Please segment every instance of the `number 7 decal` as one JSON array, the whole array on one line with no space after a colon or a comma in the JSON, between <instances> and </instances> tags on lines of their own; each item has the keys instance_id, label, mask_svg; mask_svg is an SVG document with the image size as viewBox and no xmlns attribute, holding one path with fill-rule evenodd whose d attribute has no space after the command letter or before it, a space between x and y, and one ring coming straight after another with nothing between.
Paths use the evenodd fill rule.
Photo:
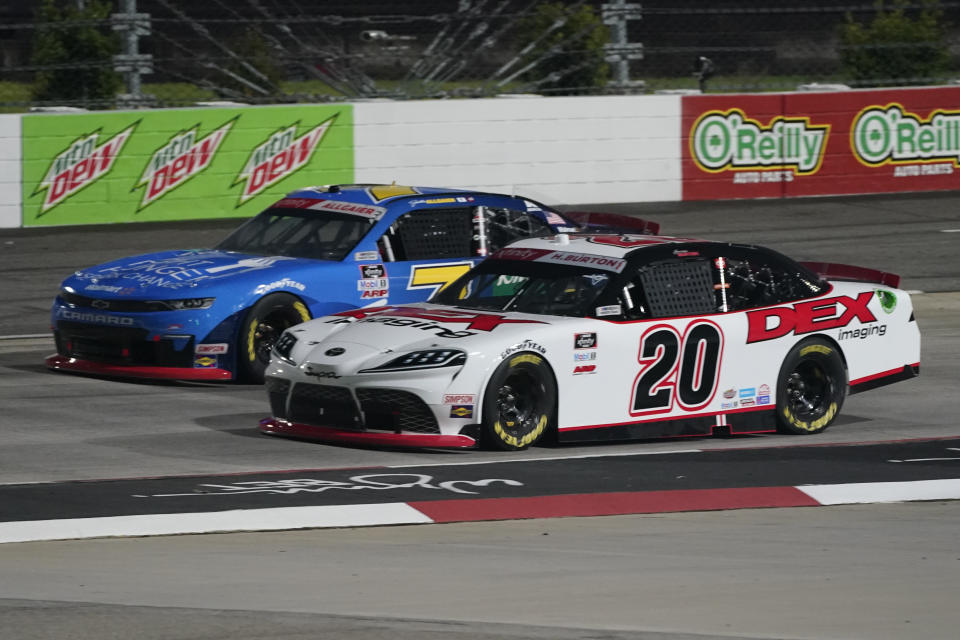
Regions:
<instances>
[{"instance_id":1,"label":"number 7 decal","mask_svg":"<svg viewBox=\"0 0 960 640\"><path fill-rule=\"evenodd\" d=\"M635 380L632 393L630 414L634 416L648 414L672 412L675 399L683 410L692 411L704 408L714 397L719 377L723 347L723 335L718 326L708 321L695 321L688 325L682 338L676 328L666 324L653 326L641 336L638 358L641 368Z\"/></svg>"}]
</instances>

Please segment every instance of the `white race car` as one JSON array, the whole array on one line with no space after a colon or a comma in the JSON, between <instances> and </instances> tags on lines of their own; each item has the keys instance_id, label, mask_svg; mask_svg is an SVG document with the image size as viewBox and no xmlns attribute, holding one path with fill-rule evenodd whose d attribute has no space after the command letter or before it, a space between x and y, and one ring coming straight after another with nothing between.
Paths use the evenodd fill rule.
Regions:
<instances>
[{"instance_id":1,"label":"white race car","mask_svg":"<svg viewBox=\"0 0 960 640\"><path fill-rule=\"evenodd\" d=\"M564 442L780 431L807 435L825 430L837 417L846 395L909 378L919 374L920 336L909 295L899 288L899 276L875 270L830 263L799 263L764 247L658 236L565 234L522 240L503 249L436 294L429 303L361 308L313 320L288 329L277 342L265 379L273 417L261 421L261 432L325 441L363 443L388 446L526 448L546 436Z\"/></svg>"}]
</instances>

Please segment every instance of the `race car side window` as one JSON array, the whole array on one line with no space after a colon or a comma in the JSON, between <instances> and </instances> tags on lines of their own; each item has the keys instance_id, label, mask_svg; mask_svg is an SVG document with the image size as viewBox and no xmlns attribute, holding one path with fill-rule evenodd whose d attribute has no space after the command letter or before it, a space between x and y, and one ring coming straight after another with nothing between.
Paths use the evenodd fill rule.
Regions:
<instances>
[{"instance_id":1,"label":"race car side window","mask_svg":"<svg viewBox=\"0 0 960 640\"><path fill-rule=\"evenodd\" d=\"M482 237L487 254L492 253L518 239L551 235L553 231L545 222L525 211L496 207L482 207L476 207L474 218L476 237L478 243ZM476 246L478 255L480 247Z\"/></svg>"},{"instance_id":2,"label":"race car side window","mask_svg":"<svg viewBox=\"0 0 960 640\"><path fill-rule=\"evenodd\" d=\"M719 306L726 305L726 311L735 311L777 304L807 298L817 292L820 284L811 282L785 265L761 255L754 257L723 258L718 266L722 266L722 270L715 270L717 297Z\"/></svg>"},{"instance_id":3,"label":"race car side window","mask_svg":"<svg viewBox=\"0 0 960 640\"><path fill-rule=\"evenodd\" d=\"M638 271L638 276L648 304L649 316L655 318L672 317L716 313L717 309L711 261L703 257L661 261L645 266Z\"/></svg>"},{"instance_id":4,"label":"race car side window","mask_svg":"<svg viewBox=\"0 0 960 640\"><path fill-rule=\"evenodd\" d=\"M378 241L378 248L387 261L402 261L467 257L473 255L472 251L474 238L471 208L457 208L455 209L432 209L411 211L398 219Z\"/></svg>"}]
</instances>

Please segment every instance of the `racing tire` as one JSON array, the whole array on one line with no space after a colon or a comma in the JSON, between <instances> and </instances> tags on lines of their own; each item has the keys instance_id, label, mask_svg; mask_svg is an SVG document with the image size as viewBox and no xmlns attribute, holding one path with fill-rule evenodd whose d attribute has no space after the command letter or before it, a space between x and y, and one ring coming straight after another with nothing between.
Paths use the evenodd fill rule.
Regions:
<instances>
[{"instance_id":1,"label":"racing tire","mask_svg":"<svg viewBox=\"0 0 960 640\"><path fill-rule=\"evenodd\" d=\"M263 383L265 368L269 363L273 346L287 328L311 319L309 311L302 301L290 294L277 293L262 298L249 309L244 318L237 344L237 363L238 379L244 382Z\"/></svg>"},{"instance_id":2,"label":"racing tire","mask_svg":"<svg viewBox=\"0 0 960 640\"><path fill-rule=\"evenodd\" d=\"M510 356L499 365L490 378L484 395L482 421L482 443L485 447L503 450L523 450L538 442L553 426L557 395L555 379L550 368L541 356L535 353L521 352Z\"/></svg>"},{"instance_id":3,"label":"racing tire","mask_svg":"<svg viewBox=\"0 0 960 640\"><path fill-rule=\"evenodd\" d=\"M846 395L848 382L844 361L835 345L821 338L809 338L794 346L784 360L778 377L776 402L777 428L780 433L801 434L810 434L822 432L831 424L839 413Z\"/></svg>"}]
</instances>

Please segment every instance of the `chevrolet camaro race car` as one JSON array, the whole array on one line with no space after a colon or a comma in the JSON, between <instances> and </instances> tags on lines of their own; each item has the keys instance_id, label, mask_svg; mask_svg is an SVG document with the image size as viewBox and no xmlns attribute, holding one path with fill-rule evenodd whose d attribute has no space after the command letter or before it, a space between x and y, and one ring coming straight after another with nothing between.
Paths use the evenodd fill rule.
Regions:
<instances>
[{"instance_id":1,"label":"chevrolet camaro race car","mask_svg":"<svg viewBox=\"0 0 960 640\"><path fill-rule=\"evenodd\" d=\"M463 190L389 185L332 185L295 191L246 222L213 249L167 251L121 259L78 271L64 280L51 310L57 353L46 359L49 368L103 375L171 379L260 381L274 342L286 328L316 316L370 306L403 304L425 300L439 288L460 276L489 253L516 239L584 228L655 231L659 225L616 214L577 212L563 214L524 197Z\"/></svg>"},{"instance_id":2,"label":"chevrolet camaro race car","mask_svg":"<svg viewBox=\"0 0 960 640\"><path fill-rule=\"evenodd\" d=\"M919 374L920 336L910 298L893 274L841 264L798 263L774 251L757 246L643 235L560 235L520 240L498 251L425 303L346 311L289 328L278 341L265 379L272 415L259 424L263 433L326 441L398 446L522 449L547 436L562 442L709 435L716 430L734 434L778 431L801 434L822 432L837 418L846 395L909 378Z\"/></svg>"}]
</instances>

